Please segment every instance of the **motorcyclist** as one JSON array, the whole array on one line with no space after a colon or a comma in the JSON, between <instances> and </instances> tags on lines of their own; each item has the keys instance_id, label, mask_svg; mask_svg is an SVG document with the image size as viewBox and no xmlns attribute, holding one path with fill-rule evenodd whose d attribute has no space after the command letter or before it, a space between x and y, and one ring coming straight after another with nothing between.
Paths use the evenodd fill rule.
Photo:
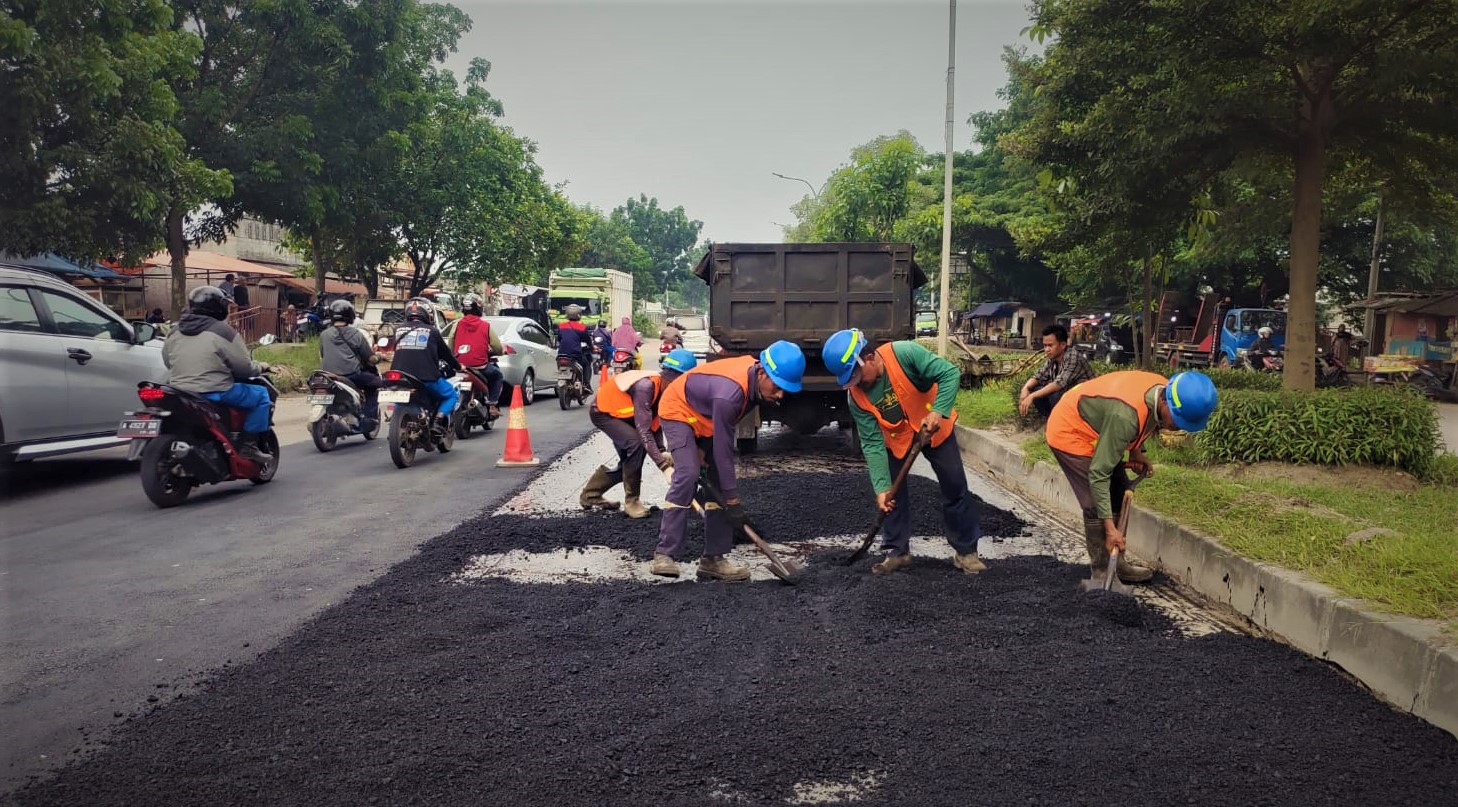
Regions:
<instances>
[{"instance_id":1,"label":"motorcyclist","mask_svg":"<svg viewBox=\"0 0 1458 807\"><path fill-rule=\"evenodd\" d=\"M574 304L566 307L565 312L568 319L560 323L558 330L558 355L573 358L581 368L582 382L586 391L591 392L591 345L586 327L581 320L582 308Z\"/></svg>"},{"instance_id":2,"label":"motorcyclist","mask_svg":"<svg viewBox=\"0 0 1458 807\"><path fill-rule=\"evenodd\" d=\"M660 341L666 345L671 345L670 349L681 347L682 341L682 334L677 322L675 319L668 319L659 334Z\"/></svg>"},{"instance_id":3,"label":"motorcyclist","mask_svg":"<svg viewBox=\"0 0 1458 807\"><path fill-rule=\"evenodd\" d=\"M404 312L405 320L396 331L396 350L392 363L392 369L409 375L419 380L438 401L435 429L438 436L443 435L459 397L454 385L447 380L462 368L442 336L432 323L432 303L419 297L407 301Z\"/></svg>"},{"instance_id":4,"label":"motorcyclist","mask_svg":"<svg viewBox=\"0 0 1458 807\"><path fill-rule=\"evenodd\" d=\"M1265 367L1264 360L1269 352L1277 350L1272 339L1273 329L1268 326L1263 326L1258 329L1258 338L1247 351L1247 360L1253 368L1259 370Z\"/></svg>"},{"instance_id":5,"label":"motorcyclist","mask_svg":"<svg viewBox=\"0 0 1458 807\"><path fill-rule=\"evenodd\" d=\"M612 333L607 327L607 320L599 320L592 332L592 347L601 357L605 365L610 358Z\"/></svg>"},{"instance_id":6,"label":"motorcyclist","mask_svg":"<svg viewBox=\"0 0 1458 807\"><path fill-rule=\"evenodd\" d=\"M627 371L611 377L603 375L590 418L592 423L612 440L619 459L617 468L610 471L606 465L598 467L581 493L580 503L585 510L597 507L608 510L616 509L619 503L604 499L602 495L620 482L624 488L623 512L629 517L637 519L649 516L649 510L640 503L644 457L650 457L660 470L667 471L673 467L673 457L663 449L660 424L656 414L658 402L666 386L680 375L694 368L698 362L690 351L679 349L663 357L659 374L648 371Z\"/></svg>"},{"instance_id":7,"label":"motorcyclist","mask_svg":"<svg viewBox=\"0 0 1458 807\"><path fill-rule=\"evenodd\" d=\"M375 367L381 358L372 348L369 338L360 329L353 327L356 317L355 307L347 300L339 299L329 303L331 325L322 332L319 343L322 370L343 377L364 393L364 417L366 422L361 425L361 432L370 433L379 420L378 391L384 385Z\"/></svg>"},{"instance_id":8,"label":"motorcyclist","mask_svg":"<svg viewBox=\"0 0 1458 807\"><path fill-rule=\"evenodd\" d=\"M452 334L452 348L457 359L466 370L473 388L484 395L492 417L499 417L499 400L503 385L503 374L497 365L489 359L504 352L499 338L488 322L482 318L484 311L484 301L478 294L467 294L462 303L462 316L455 324Z\"/></svg>"},{"instance_id":9,"label":"motorcyclist","mask_svg":"<svg viewBox=\"0 0 1458 807\"><path fill-rule=\"evenodd\" d=\"M169 371L168 385L225 406L242 410L247 414L235 446L240 455L261 465L271 459L260 446L260 437L270 429L271 400L265 386L242 382L268 371L269 365L253 361L242 335L225 322L232 300L216 286L199 286L188 294L188 309L168 336L163 347L163 360Z\"/></svg>"}]
</instances>

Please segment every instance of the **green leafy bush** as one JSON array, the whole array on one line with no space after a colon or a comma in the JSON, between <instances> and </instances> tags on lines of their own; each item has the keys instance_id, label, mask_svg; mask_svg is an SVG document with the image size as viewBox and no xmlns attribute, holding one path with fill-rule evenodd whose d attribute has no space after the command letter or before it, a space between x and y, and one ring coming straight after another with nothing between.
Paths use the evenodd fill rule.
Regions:
<instances>
[{"instance_id":1,"label":"green leafy bush","mask_svg":"<svg viewBox=\"0 0 1458 807\"><path fill-rule=\"evenodd\" d=\"M1203 458L1218 462L1274 461L1334 465L1357 464L1398 467L1424 478L1431 473L1441 444L1435 408L1422 397L1404 390L1365 389L1268 392L1244 389L1221 389L1220 403L1206 430L1196 437Z\"/></svg>"}]
</instances>

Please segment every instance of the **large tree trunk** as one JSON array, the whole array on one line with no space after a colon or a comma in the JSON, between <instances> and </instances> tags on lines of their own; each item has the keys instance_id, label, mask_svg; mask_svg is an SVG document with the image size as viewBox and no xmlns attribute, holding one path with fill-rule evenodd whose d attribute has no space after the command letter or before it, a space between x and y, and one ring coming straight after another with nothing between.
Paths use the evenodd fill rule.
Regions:
<instances>
[{"instance_id":1,"label":"large tree trunk","mask_svg":"<svg viewBox=\"0 0 1458 807\"><path fill-rule=\"evenodd\" d=\"M1290 284L1287 320L1283 385L1287 389L1314 390L1316 296L1322 210L1322 195L1327 146L1322 111L1318 109L1302 122L1302 131L1296 143L1294 157L1294 204L1290 246ZM1330 103L1324 97L1317 104Z\"/></svg>"},{"instance_id":2,"label":"large tree trunk","mask_svg":"<svg viewBox=\"0 0 1458 807\"><path fill-rule=\"evenodd\" d=\"M328 267L318 234L314 233L310 238L314 268L316 301L322 298L325 291Z\"/></svg>"},{"instance_id":3,"label":"large tree trunk","mask_svg":"<svg viewBox=\"0 0 1458 807\"><path fill-rule=\"evenodd\" d=\"M187 290L186 259L188 248L184 232L184 213L179 210L171 210L167 219L167 243L171 266L170 320L176 322L185 310Z\"/></svg>"}]
</instances>

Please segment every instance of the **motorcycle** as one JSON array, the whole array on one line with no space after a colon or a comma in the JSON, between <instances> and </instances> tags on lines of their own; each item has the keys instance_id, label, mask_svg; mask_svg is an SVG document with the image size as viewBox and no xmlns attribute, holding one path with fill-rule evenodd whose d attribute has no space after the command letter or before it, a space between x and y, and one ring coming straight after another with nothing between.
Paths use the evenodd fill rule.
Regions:
<instances>
[{"instance_id":1,"label":"motorcycle","mask_svg":"<svg viewBox=\"0 0 1458 807\"><path fill-rule=\"evenodd\" d=\"M448 453L452 448L456 435L454 423L437 435L432 427L436 419L436 406L433 395L426 388L424 382L412 375L392 369L383 374L385 386L379 393L379 403L393 405L389 421L388 443L391 458L397 468L404 469L412 465L419 451Z\"/></svg>"},{"instance_id":2,"label":"motorcycle","mask_svg":"<svg viewBox=\"0 0 1458 807\"><path fill-rule=\"evenodd\" d=\"M1453 373L1440 374L1427 364L1417 364L1406 380L1410 387L1432 400L1451 402L1458 402L1458 390L1452 389Z\"/></svg>"},{"instance_id":3,"label":"motorcycle","mask_svg":"<svg viewBox=\"0 0 1458 807\"><path fill-rule=\"evenodd\" d=\"M1316 386L1319 388L1351 386L1351 381L1344 366L1333 356L1318 349L1316 380Z\"/></svg>"},{"instance_id":4,"label":"motorcycle","mask_svg":"<svg viewBox=\"0 0 1458 807\"><path fill-rule=\"evenodd\" d=\"M369 430L365 432L364 394L342 376L319 369L311 374L307 383L309 390L306 400L311 406L309 425L310 435L317 450L324 454L332 450L340 438L362 434L366 440L374 440L378 433L379 421L371 421Z\"/></svg>"},{"instance_id":5,"label":"motorcycle","mask_svg":"<svg viewBox=\"0 0 1458 807\"><path fill-rule=\"evenodd\" d=\"M568 410L574 401L585 406L588 397L587 388L582 379L580 363L572 357L558 355L557 360L557 368L558 374L555 390L561 409Z\"/></svg>"},{"instance_id":6,"label":"motorcycle","mask_svg":"<svg viewBox=\"0 0 1458 807\"><path fill-rule=\"evenodd\" d=\"M245 382L266 387L270 400L270 428L259 437L259 448L271 458L261 464L240 455L236 447L245 417L245 412L166 385L147 381L138 383L138 397L144 408L125 413L116 433L119 438L130 439L128 460L140 460L140 481L146 497L160 509L181 505L196 486L245 479L259 486L273 480L279 465L280 444L273 427L273 406L280 392L263 374ZM265 335L258 344L267 345L274 341L273 335Z\"/></svg>"},{"instance_id":7,"label":"motorcycle","mask_svg":"<svg viewBox=\"0 0 1458 807\"><path fill-rule=\"evenodd\" d=\"M599 376L603 368L607 363L607 357L609 354L610 346L608 342L605 338L599 336L594 338L594 349L592 363L592 371L594 376Z\"/></svg>"},{"instance_id":8,"label":"motorcycle","mask_svg":"<svg viewBox=\"0 0 1458 807\"><path fill-rule=\"evenodd\" d=\"M322 333L326 326L326 317L319 304L303 310L298 316L295 324L297 336L302 339L311 336L316 336Z\"/></svg>"},{"instance_id":9,"label":"motorcycle","mask_svg":"<svg viewBox=\"0 0 1458 807\"><path fill-rule=\"evenodd\" d=\"M461 439L470 439L472 427L479 425L484 431L491 431L499 413L493 415L485 394L472 383L471 376L478 378L481 384L488 384L487 380L481 368L467 367L454 380L459 396L459 402L454 416L456 436ZM490 364L495 365L497 361L494 357L489 360Z\"/></svg>"},{"instance_id":10,"label":"motorcycle","mask_svg":"<svg viewBox=\"0 0 1458 807\"><path fill-rule=\"evenodd\" d=\"M1284 361L1282 352L1278 350L1268 350L1264 351L1249 351L1244 354L1245 365L1247 369L1277 373L1282 372Z\"/></svg>"},{"instance_id":11,"label":"motorcycle","mask_svg":"<svg viewBox=\"0 0 1458 807\"><path fill-rule=\"evenodd\" d=\"M641 368L641 358L633 351L616 347L612 349L609 374L617 374L626 370Z\"/></svg>"}]
</instances>

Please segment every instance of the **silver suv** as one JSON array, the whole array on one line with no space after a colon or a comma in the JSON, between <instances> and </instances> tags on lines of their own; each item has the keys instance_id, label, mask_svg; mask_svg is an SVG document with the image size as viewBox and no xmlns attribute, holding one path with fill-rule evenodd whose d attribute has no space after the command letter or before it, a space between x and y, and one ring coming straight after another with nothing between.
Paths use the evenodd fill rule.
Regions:
<instances>
[{"instance_id":1,"label":"silver suv","mask_svg":"<svg viewBox=\"0 0 1458 807\"><path fill-rule=\"evenodd\" d=\"M167 373L154 327L145 324L131 325L68 283L39 270L0 266L0 464L122 445L127 441L116 438L117 423L123 412L138 408L137 383L143 380L165 382Z\"/></svg>"}]
</instances>

